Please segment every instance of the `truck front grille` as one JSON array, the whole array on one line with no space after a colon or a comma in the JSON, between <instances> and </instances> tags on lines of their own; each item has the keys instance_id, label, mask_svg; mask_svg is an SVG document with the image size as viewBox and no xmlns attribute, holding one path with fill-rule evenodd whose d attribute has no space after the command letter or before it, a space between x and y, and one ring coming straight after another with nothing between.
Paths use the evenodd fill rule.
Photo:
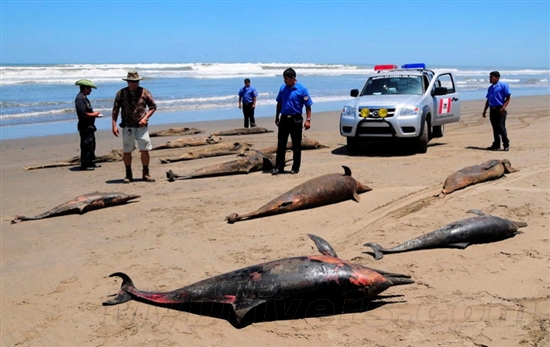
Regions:
<instances>
[{"instance_id":1,"label":"truck front grille","mask_svg":"<svg viewBox=\"0 0 550 347\"><path fill-rule=\"evenodd\" d=\"M369 110L369 114L367 118L372 118L379 119L383 117L380 117L379 112L382 107L376 107L370 108L371 107L367 108ZM389 118L394 116L395 112L395 108L386 108L388 112L387 116L383 118ZM359 115L361 115L361 111L365 108L360 108L358 109Z\"/></svg>"}]
</instances>

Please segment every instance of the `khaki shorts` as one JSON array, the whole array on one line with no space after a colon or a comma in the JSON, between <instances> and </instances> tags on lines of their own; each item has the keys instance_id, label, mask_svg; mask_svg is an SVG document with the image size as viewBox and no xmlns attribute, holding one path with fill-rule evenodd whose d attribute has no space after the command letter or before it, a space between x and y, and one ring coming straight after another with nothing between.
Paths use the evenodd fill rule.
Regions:
<instances>
[{"instance_id":1,"label":"khaki shorts","mask_svg":"<svg viewBox=\"0 0 550 347\"><path fill-rule=\"evenodd\" d=\"M147 127L128 127L124 128L121 128L123 141L123 153L130 153L134 151L136 147L136 140L140 151L148 151L152 150L152 146L150 138Z\"/></svg>"}]
</instances>

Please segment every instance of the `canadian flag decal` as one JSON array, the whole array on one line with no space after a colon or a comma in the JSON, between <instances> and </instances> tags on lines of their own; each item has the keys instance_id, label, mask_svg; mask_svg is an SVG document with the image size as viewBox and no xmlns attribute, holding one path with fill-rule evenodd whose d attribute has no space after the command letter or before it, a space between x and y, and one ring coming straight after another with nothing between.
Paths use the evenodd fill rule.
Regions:
<instances>
[{"instance_id":1,"label":"canadian flag decal","mask_svg":"<svg viewBox=\"0 0 550 347\"><path fill-rule=\"evenodd\" d=\"M452 98L441 98L439 102L439 114L450 113L451 111L452 102Z\"/></svg>"}]
</instances>

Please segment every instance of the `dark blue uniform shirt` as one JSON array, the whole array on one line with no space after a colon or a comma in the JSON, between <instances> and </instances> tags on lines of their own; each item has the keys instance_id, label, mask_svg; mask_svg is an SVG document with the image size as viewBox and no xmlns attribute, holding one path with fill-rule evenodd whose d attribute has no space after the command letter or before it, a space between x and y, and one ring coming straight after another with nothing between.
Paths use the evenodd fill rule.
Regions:
<instances>
[{"instance_id":1,"label":"dark blue uniform shirt","mask_svg":"<svg viewBox=\"0 0 550 347\"><path fill-rule=\"evenodd\" d=\"M289 87L284 84L281 87L276 99L277 103L281 103L281 114L286 115L301 114L304 105L307 106L311 106L313 103L310 96L307 88L297 82L293 87Z\"/></svg>"}]
</instances>

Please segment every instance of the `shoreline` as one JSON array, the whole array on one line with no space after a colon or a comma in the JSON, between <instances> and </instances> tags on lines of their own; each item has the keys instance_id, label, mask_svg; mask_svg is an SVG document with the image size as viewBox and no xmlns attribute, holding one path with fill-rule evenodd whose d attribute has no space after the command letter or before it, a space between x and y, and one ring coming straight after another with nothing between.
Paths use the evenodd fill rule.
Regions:
<instances>
[{"instance_id":1,"label":"shoreline","mask_svg":"<svg viewBox=\"0 0 550 347\"><path fill-rule=\"evenodd\" d=\"M153 116L150 126L160 125L172 127L211 121L230 120L242 120L242 111L235 106L233 109L210 109L180 112L181 111L167 111L157 110ZM0 141L22 138L62 135L66 135L77 131L76 128L77 119L70 121L64 121L52 123L26 124L0 127ZM313 108L313 112L339 112L346 101L339 100L314 104ZM256 110L256 118L261 119L269 118L273 115L275 108L275 104L259 105ZM96 126L99 131L105 130L110 131L111 127L111 118L109 112L104 112L104 117L100 119L96 119ZM540 96L542 97L550 95L550 93L541 91L526 90L519 91L517 96L512 95L512 98L533 97ZM485 100L478 91L461 92L461 98L463 102ZM208 116L211 120L205 120Z\"/></svg>"}]
</instances>

